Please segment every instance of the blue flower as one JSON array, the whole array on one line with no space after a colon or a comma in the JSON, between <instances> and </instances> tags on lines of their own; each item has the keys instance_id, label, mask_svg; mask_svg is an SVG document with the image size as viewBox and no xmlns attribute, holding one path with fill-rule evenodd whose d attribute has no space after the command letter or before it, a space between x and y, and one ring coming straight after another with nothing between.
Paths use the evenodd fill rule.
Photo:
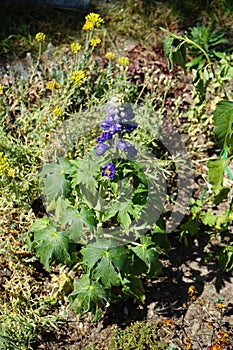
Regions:
<instances>
[{"instance_id":1,"label":"blue flower","mask_svg":"<svg viewBox=\"0 0 233 350\"><path fill-rule=\"evenodd\" d=\"M106 151L106 150L110 148L110 146L103 143L98 143L94 148L95 152L96 150L96 155L99 156L103 155Z\"/></svg>"},{"instance_id":2,"label":"blue flower","mask_svg":"<svg viewBox=\"0 0 233 350\"><path fill-rule=\"evenodd\" d=\"M122 124L122 133L130 133L136 129L138 125L136 122L129 122L131 123L126 123Z\"/></svg>"},{"instance_id":3,"label":"blue flower","mask_svg":"<svg viewBox=\"0 0 233 350\"><path fill-rule=\"evenodd\" d=\"M111 140L112 138L112 134L108 131L104 132L103 133L102 131L101 136L99 136L96 140L96 142L104 142L108 140Z\"/></svg>"},{"instance_id":4,"label":"blue flower","mask_svg":"<svg viewBox=\"0 0 233 350\"><path fill-rule=\"evenodd\" d=\"M113 180L114 177L116 172L115 165L112 163L109 163L105 164L102 168L102 176L106 176L111 180Z\"/></svg>"},{"instance_id":5,"label":"blue flower","mask_svg":"<svg viewBox=\"0 0 233 350\"><path fill-rule=\"evenodd\" d=\"M117 145L119 150L122 150L126 152L129 157L134 157L137 153L136 149L128 142L122 140L118 140L118 141Z\"/></svg>"}]
</instances>

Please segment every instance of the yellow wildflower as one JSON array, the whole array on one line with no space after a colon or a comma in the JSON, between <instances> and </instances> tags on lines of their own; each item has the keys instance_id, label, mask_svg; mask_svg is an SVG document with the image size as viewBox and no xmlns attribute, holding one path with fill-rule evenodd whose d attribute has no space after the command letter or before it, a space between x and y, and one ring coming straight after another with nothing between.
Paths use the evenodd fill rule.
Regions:
<instances>
[{"instance_id":1,"label":"yellow wildflower","mask_svg":"<svg viewBox=\"0 0 233 350\"><path fill-rule=\"evenodd\" d=\"M9 178L10 177L14 177L15 173L15 170L13 168L9 168L8 173Z\"/></svg>"},{"instance_id":2,"label":"yellow wildflower","mask_svg":"<svg viewBox=\"0 0 233 350\"><path fill-rule=\"evenodd\" d=\"M77 87L81 85L85 79L85 74L83 70L76 70L78 71L73 71L69 79L69 80L73 81L75 86Z\"/></svg>"},{"instance_id":3,"label":"yellow wildflower","mask_svg":"<svg viewBox=\"0 0 233 350\"><path fill-rule=\"evenodd\" d=\"M38 32L35 37L35 39L39 42L44 42L46 37L46 35L42 32Z\"/></svg>"},{"instance_id":4,"label":"yellow wildflower","mask_svg":"<svg viewBox=\"0 0 233 350\"><path fill-rule=\"evenodd\" d=\"M121 56L123 57L119 57L117 60L118 65L121 66L128 66L129 64L129 59L127 57Z\"/></svg>"},{"instance_id":5,"label":"yellow wildflower","mask_svg":"<svg viewBox=\"0 0 233 350\"><path fill-rule=\"evenodd\" d=\"M81 46L78 42L72 42L70 46L73 53L76 53L80 51L82 47Z\"/></svg>"},{"instance_id":6,"label":"yellow wildflower","mask_svg":"<svg viewBox=\"0 0 233 350\"><path fill-rule=\"evenodd\" d=\"M46 88L49 90L53 91L55 89L60 89L60 84L58 82L57 83L55 79L52 80L46 83Z\"/></svg>"},{"instance_id":7,"label":"yellow wildflower","mask_svg":"<svg viewBox=\"0 0 233 350\"><path fill-rule=\"evenodd\" d=\"M105 55L105 57L109 60L113 60L115 58L115 54L112 52L107 52Z\"/></svg>"},{"instance_id":8,"label":"yellow wildflower","mask_svg":"<svg viewBox=\"0 0 233 350\"><path fill-rule=\"evenodd\" d=\"M195 286L191 285L188 289L188 292L189 296L193 298L196 297L197 293L198 294L197 290Z\"/></svg>"},{"instance_id":9,"label":"yellow wildflower","mask_svg":"<svg viewBox=\"0 0 233 350\"><path fill-rule=\"evenodd\" d=\"M94 13L90 13L85 17L86 21L83 27L84 30L91 30L95 27L99 27L104 21L100 16L99 14Z\"/></svg>"},{"instance_id":10,"label":"yellow wildflower","mask_svg":"<svg viewBox=\"0 0 233 350\"><path fill-rule=\"evenodd\" d=\"M97 45L101 43L101 39L97 36L95 36L91 39L91 43L90 41L92 47L96 47Z\"/></svg>"},{"instance_id":11,"label":"yellow wildflower","mask_svg":"<svg viewBox=\"0 0 233 350\"><path fill-rule=\"evenodd\" d=\"M2 85L0 85L0 94L3 94L4 90L4 86Z\"/></svg>"},{"instance_id":12,"label":"yellow wildflower","mask_svg":"<svg viewBox=\"0 0 233 350\"><path fill-rule=\"evenodd\" d=\"M55 108L53 111L53 115L58 117L62 117L63 116L63 112L61 108Z\"/></svg>"}]
</instances>

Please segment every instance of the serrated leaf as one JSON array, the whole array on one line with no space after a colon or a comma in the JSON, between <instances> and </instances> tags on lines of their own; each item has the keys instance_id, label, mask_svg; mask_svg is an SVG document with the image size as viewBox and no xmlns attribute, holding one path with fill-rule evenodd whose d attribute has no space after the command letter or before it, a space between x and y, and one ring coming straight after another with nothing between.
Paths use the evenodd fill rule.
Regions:
<instances>
[{"instance_id":1,"label":"serrated leaf","mask_svg":"<svg viewBox=\"0 0 233 350\"><path fill-rule=\"evenodd\" d=\"M71 302L71 306L76 313L81 313L91 311L94 315L94 321L97 321L101 317L102 313L102 308L104 307L106 300L106 295L105 291L103 287L99 282L95 281L91 281L88 274L86 274L79 279L74 281L74 288L73 292L69 295L69 299Z\"/></svg>"},{"instance_id":2,"label":"serrated leaf","mask_svg":"<svg viewBox=\"0 0 233 350\"><path fill-rule=\"evenodd\" d=\"M84 187L84 189L89 189L94 195L99 184L98 183L96 179L96 178L100 171L100 167L97 161L94 160L89 157L86 157L81 160L71 161L71 164L75 166L71 174L72 180L72 184L73 188L78 185L82 192L82 187Z\"/></svg>"},{"instance_id":3,"label":"serrated leaf","mask_svg":"<svg viewBox=\"0 0 233 350\"><path fill-rule=\"evenodd\" d=\"M71 166L68 160L64 158L60 158L57 163L54 162L44 166L39 176L43 194L48 202L55 200L59 197L65 197L70 189L70 182L67 180L65 175L69 172Z\"/></svg>"},{"instance_id":4,"label":"serrated leaf","mask_svg":"<svg viewBox=\"0 0 233 350\"><path fill-rule=\"evenodd\" d=\"M231 101L225 100L221 100L216 106L213 119L214 121L214 132L216 141L222 149L225 149L230 157L233 153L233 102Z\"/></svg>"},{"instance_id":5,"label":"serrated leaf","mask_svg":"<svg viewBox=\"0 0 233 350\"><path fill-rule=\"evenodd\" d=\"M209 181L212 185L213 187L213 191L216 192L222 189L222 184L224 176L224 171L227 164L225 160L221 159L216 159L218 160L210 160L207 162L208 170Z\"/></svg>"},{"instance_id":6,"label":"serrated leaf","mask_svg":"<svg viewBox=\"0 0 233 350\"><path fill-rule=\"evenodd\" d=\"M209 212L207 212L205 213L200 216L201 220L203 223L203 224L211 227L215 225L216 221L216 217L213 213Z\"/></svg>"},{"instance_id":7,"label":"serrated leaf","mask_svg":"<svg viewBox=\"0 0 233 350\"><path fill-rule=\"evenodd\" d=\"M120 279L118 273L117 273L111 260L110 252L109 251L105 251L100 261L97 265L94 271L94 276L96 279L100 279L102 283L106 288L110 288L112 286L111 285L115 286L119 284L120 283Z\"/></svg>"},{"instance_id":8,"label":"serrated leaf","mask_svg":"<svg viewBox=\"0 0 233 350\"><path fill-rule=\"evenodd\" d=\"M155 275L159 273L161 269L161 265L159 262L158 256L160 251L158 247L156 247L150 237L145 236L141 238L141 245L137 245L136 247L132 247L131 250L145 263L148 268L148 274L155 276Z\"/></svg>"},{"instance_id":9,"label":"serrated leaf","mask_svg":"<svg viewBox=\"0 0 233 350\"><path fill-rule=\"evenodd\" d=\"M69 252L69 240L67 236L63 232L59 232L52 230L52 226L50 231L43 232L43 235L37 236L37 241L38 243L35 248L36 256L39 257L42 263L45 267L47 271L50 271L50 263L54 261L55 262L65 264L70 264L71 258Z\"/></svg>"}]
</instances>

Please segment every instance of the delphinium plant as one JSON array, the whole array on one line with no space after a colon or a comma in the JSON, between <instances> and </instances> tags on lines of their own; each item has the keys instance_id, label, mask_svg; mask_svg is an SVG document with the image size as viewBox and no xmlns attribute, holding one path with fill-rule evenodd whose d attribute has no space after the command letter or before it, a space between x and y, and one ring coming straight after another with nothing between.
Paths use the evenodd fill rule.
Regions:
<instances>
[{"instance_id":1,"label":"delphinium plant","mask_svg":"<svg viewBox=\"0 0 233 350\"><path fill-rule=\"evenodd\" d=\"M159 182L160 176L160 170L148 165L149 161L143 158L142 151L139 146L133 144L133 134L138 126L134 119L135 113L131 104L124 100L124 96L118 95L111 98L106 107L106 114L100 125L102 131L96 140L96 144L84 157L75 159L60 158L55 162L44 165L40 174L41 187L45 205L49 215L35 221L30 229L27 241L30 250L35 252L48 271L53 263L65 264L67 268L67 276L72 276L72 291L68 297L75 312L92 311L95 320L101 316L106 303L116 300L120 297L132 297L136 300L144 301L144 291L141 278L145 273L150 278L157 275L161 268L159 254L163 251L167 251L169 245L165 233L163 221L158 220L163 208Z\"/></svg>"}]
</instances>

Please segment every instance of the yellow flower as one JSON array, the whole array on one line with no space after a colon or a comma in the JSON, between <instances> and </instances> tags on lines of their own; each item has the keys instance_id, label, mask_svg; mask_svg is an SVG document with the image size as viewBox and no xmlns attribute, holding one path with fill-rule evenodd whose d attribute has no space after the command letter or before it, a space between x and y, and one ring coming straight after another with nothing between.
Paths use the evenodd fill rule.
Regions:
<instances>
[{"instance_id":1,"label":"yellow flower","mask_svg":"<svg viewBox=\"0 0 233 350\"><path fill-rule=\"evenodd\" d=\"M91 43L90 41L92 47L96 47L97 45L101 43L101 39L97 36L95 36L91 39Z\"/></svg>"},{"instance_id":2,"label":"yellow flower","mask_svg":"<svg viewBox=\"0 0 233 350\"><path fill-rule=\"evenodd\" d=\"M49 90L53 91L55 89L60 89L60 84L58 82L57 83L55 79L52 80L46 83L46 88Z\"/></svg>"},{"instance_id":3,"label":"yellow flower","mask_svg":"<svg viewBox=\"0 0 233 350\"><path fill-rule=\"evenodd\" d=\"M75 86L77 87L81 85L84 81L86 77L85 78L85 74L83 70L79 70L72 72L72 73L69 79L69 80L73 81Z\"/></svg>"},{"instance_id":4,"label":"yellow flower","mask_svg":"<svg viewBox=\"0 0 233 350\"><path fill-rule=\"evenodd\" d=\"M105 57L109 60L113 60L115 58L115 54L112 52L107 52L105 55Z\"/></svg>"},{"instance_id":5,"label":"yellow flower","mask_svg":"<svg viewBox=\"0 0 233 350\"><path fill-rule=\"evenodd\" d=\"M13 177L15 174L15 170L13 168L9 168L8 172L8 176L11 177Z\"/></svg>"},{"instance_id":6,"label":"yellow flower","mask_svg":"<svg viewBox=\"0 0 233 350\"><path fill-rule=\"evenodd\" d=\"M94 13L90 13L85 17L86 21L83 27L84 30L90 30L94 28L95 27L99 27L104 21L100 16L99 14Z\"/></svg>"},{"instance_id":7,"label":"yellow flower","mask_svg":"<svg viewBox=\"0 0 233 350\"><path fill-rule=\"evenodd\" d=\"M4 90L4 86L2 85L0 85L0 94L3 94Z\"/></svg>"},{"instance_id":8,"label":"yellow flower","mask_svg":"<svg viewBox=\"0 0 233 350\"><path fill-rule=\"evenodd\" d=\"M81 49L82 48L80 44L76 42L72 42L74 43L71 43L70 47L71 47L72 52L75 53L79 52Z\"/></svg>"},{"instance_id":9,"label":"yellow flower","mask_svg":"<svg viewBox=\"0 0 233 350\"><path fill-rule=\"evenodd\" d=\"M58 117L62 117L63 116L63 112L61 108L55 108L53 111L53 115Z\"/></svg>"},{"instance_id":10,"label":"yellow flower","mask_svg":"<svg viewBox=\"0 0 233 350\"><path fill-rule=\"evenodd\" d=\"M197 290L195 286L191 285L188 289L188 293L190 297L192 297L198 294Z\"/></svg>"},{"instance_id":11,"label":"yellow flower","mask_svg":"<svg viewBox=\"0 0 233 350\"><path fill-rule=\"evenodd\" d=\"M35 39L39 42L44 42L46 37L46 35L42 32L38 32L35 37Z\"/></svg>"},{"instance_id":12,"label":"yellow flower","mask_svg":"<svg viewBox=\"0 0 233 350\"><path fill-rule=\"evenodd\" d=\"M129 59L127 57L121 56L123 57L119 57L117 60L118 65L123 66L128 66L129 64Z\"/></svg>"}]
</instances>

